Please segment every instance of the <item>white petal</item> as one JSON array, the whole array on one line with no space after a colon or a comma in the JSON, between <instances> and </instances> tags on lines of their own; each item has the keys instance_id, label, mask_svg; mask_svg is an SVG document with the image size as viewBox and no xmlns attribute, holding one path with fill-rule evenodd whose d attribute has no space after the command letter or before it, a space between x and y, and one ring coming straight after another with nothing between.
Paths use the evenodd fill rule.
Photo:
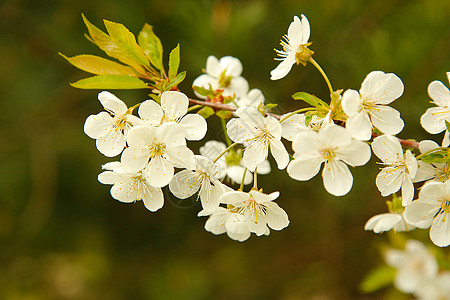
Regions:
<instances>
[{"instance_id":1,"label":"white petal","mask_svg":"<svg viewBox=\"0 0 450 300\"><path fill-rule=\"evenodd\" d=\"M161 189L160 188L156 188L152 186L147 183L145 183L142 188L141 194L142 193L141 197L145 207L152 212L154 212L158 210L163 207L164 203L164 197Z\"/></svg>"},{"instance_id":2,"label":"white petal","mask_svg":"<svg viewBox=\"0 0 450 300\"><path fill-rule=\"evenodd\" d=\"M161 106L165 114L165 119L169 121L174 121L180 118L186 114L188 109L189 101L188 97L184 94L180 92L174 91L166 91L161 94Z\"/></svg>"},{"instance_id":3,"label":"white petal","mask_svg":"<svg viewBox=\"0 0 450 300\"><path fill-rule=\"evenodd\" d=\"M125 103L121 100L111 93L106 91L104 91L99 93L98 98L104 108L113 112L114 114L119 115L123 115L127 111L127 107Z\"/></svg>"},{"instance_id":4,"label":"white petal","mask_svg":"<svg viewBox=\"0 0 450 300\"><path fill-rule=\"evenodd\" d=\"M219 207L219 199L223 192L220 186L212 185L208 182L204 182L206 183L201 187L200 192L200 198L202 206L204 210L213 211L218 207Z\"/></svg>"},{"instance_id":5,"label":"white petal","mask_svg":"<svg viewBox=\"0 0 450 300\"><path fill-rule=\"evenodd\" d=\"M402 218L401 215L396 214L392 213L386 213L382 214L376 215L369 219L365 225L364 229L367 230L372 230L376 233L378 233L388 231L392 229L397 223L401 222Z\"/></svg>"},{"instance_id":6,"label":"white petal","mask_svg":"<svg viewBox=\"0 0 450 300\"><path fill-rule=\"evenodd\" d=\"M110 171L106 171L101 173L98 175L98 181L103 184L113 184L119 181L125 180L123 179L127 177L125 177L121 174L114 172Z\"/></svg>"},{"instance_id":7,"label":"white petal","mask_svg":"<svg viewBox=\"0 0 450 300\"><path fill-rule=\"evenodd\" d=\"M364 111L361 112L356 114L355 114L347 119L346 123L346 127L347 129L350 133L353 138L364 141L370 140L372 136L372 125L369 118L368 114Z\"/></svg>"},{"instance_id":8,"label":"white petal","mask_svg":"<svg viewBox=\"0 0 450 300\"><path fill-rule=\"evenodd\" d=\"M297 134L301 132L309 131L309 129L306 125L305 122L305 118L306 118L304 114L295 114L284 120L281 124L282 128L282 137L290 141L293 141ZM283 118L288 114L286 114L281 117L281 119L285 119Z\"/></svg>"},{"instance_id":9,"label":"white petal","mask_svg":"<svg viewBox=\"0 0 450 300\"><path fill-rule=\"evenodd\" d=\"M197 172L190 170L183 170L175 174L169 184L169 188L173 195L180 199L185 199L193 195L200 189L201 183L199 179L199 175Z\"/></svg>"},{"instance_id":10,"label":"white petal","mask_svg":"<svg viewBox=\"0 0 450 300\"><path fill-rule=\"evenodd\" d=\"M233 96L240 97L244 96L248 93L249 87L248 81L244 78L239 76L240 77L235 77L231 79L229 86L226 87L222 89L224 89L223 96L227 97L228 96Z\"/></svg>"},{"instance_id":11,"label":"white petal","mask_svg":"<svg viewBox=\"0 0 450 300\"><path fill-rule=\"evenodd\" d=\"M270 142L270 147L271 153L277 163L277 165L280 170L285 169L289 162L289 155L283 144L280 140L276 139L271 139Z\"/></svg>"},{"instance_id":12,"label":"white petal","mask_svg":"<svg viewBox=\"0 0 450 300\"><path fill-rule=\"evenodd\" d=\"M450 90L440 81L432 81L428 87L428 93L430 97L431 98L432 98L434 103L439 106L446 107L450 106Z\"/></svg>"},{"instance_id":13,"label":"white petal","mask_svg":"<svg viewBox=\"0 0 450 300\"><path fill-rule=\"evenodd\" d=\"M363 82L360 92L363 97L370 99L377 104L388 104L401 96L403 92L404 88L402 81L399 77L392 73L385 74L380 71L376 71L369 73Z\"/></svg>"},{"instance_id":14,"label":"white petal","mask_svg":"<svg viewBox=\"0 0 450 300\"><path fill-rule=\"evenodd\" d=\"M127 171L131 173L138 172L144 168L150 157L150 153L145 148L139 147L127 147L123 152L121 158L121 162L123 166Z\"/></svg>"},{"instance_id":15,"label":"white petal","mask_svg":"<svg viewBox=\"0 0 450 300\"><path fill-rule=\"evenodd\" d=\"M418 161L418 169L416 175L413 179L413 183L429 180L435 178L437 169L431 164L425 163L421 161Z\"/></svg>"},{"instance_id":16,"label":"white petal","mask_svg":"<svg viewBox=\"0 0 450 300\"><path fill-rule=\"evenodd\" d=\"M405 217L408 222L416 226L420 222L431 220L433 219L435 215L439 208L439 207L434 204L427 202L421 201L419 197L419 200L412 201L405 209ZM418 226L418 227L423 228L419 226Z\"/></svg>"},{"instance_id":17,"label":"white petal","mask_svg":"<svg viewBox=\"0 0 450 300\"><path fill-rule=\"evenodd\" d=\"M391 134L391 135L399 133L403 129L404 125L403 121L400 117L400 113L396 110L392 108L387 106L375 105L368 111L371 117L372 122L373 126L377 128L382 132L386 134Z\"/></svg>"},{"instance_id":18,"label":"white petal","mask_svg":"<svg viewBox=\"0 0 450 300\"><path fill-rule=\"evenodd\" d=\"M171 122L167 122L165 123L164 123L160 126L156 128L156 130L155 135L158 142L161 142L167 145L172 144L184 144L184 139L186 136L186 128L182 126L179 124Z\"/></svg>"},{"instance_id":19,"label":"white petal","mask_svg":"<svg viewBox=\"0 0 450 300\"><path fill-rule=\"evenodd\" d=\"M242 215L240 214L234 213L229 215L228 215L225 221L225 227L228 233L236 234L238 235L242 235L250 232L248 227L246 218Z\"/></svg>"},{"instance_id":20,"label":"white petal","mask_svg":"<svg viewBox=\"0 0 450 300\"><path fill-rule=\"evenodd\" d=\"M191 140L197 141L203 139L207 131L207 123L206 121L201 115L197 114L188 114L182 118L179 124L186 128L187 136L186 134L186 139Z\"/></svg>"},{"instance_id":21,"label":"white petal","mask_svg":"<svg viewBox=\"0 0 450 300\"><path fill-rule=\"evenodd\" d=\"M361 166L366 164L370 160L371 154L370 146L362 141L353 140L349 145L344 147L340 147L334 151L337 157L338 157L346 163L352 166Z\"/></svg>"},{"instance_id":22,"label":"white petal","mask_svg":"<svg viewBox=\"0 0 450 300\"><path fill-rule=\"evenodd\" d=\"M446 247L450 245L450 217L448 213L446 212L441 212L435 217L432 225L430 231L430 237L433 243L438 246L441 247Z\"/></svg>"},{"instance_id":23,"label":"white petal","mask_svg":"<svg viewBox=\"0 0 450 300\"><path fill-rule=\"evenodd\" d=\"M211 55L209 56L208 56L206 64L206 70L205 68L207 74L214 77L219 78L219 77L223 70L220 64L219 65L219 61L215 56Z\"/></svg>"},{"instance_id":24,"label":"white petal","mask_svg":"<svg viewBox=\"0 0 450 300\"><path fill-rule=\"evenodd\" d=\"M202 74L204 75L201 75L194 80L192 85L194 86L198 86L202 87L206 89L209 89L210 87L214 90L215 90L219 88L219 84L218 79L207 74ZM206 97L199 94L194 91L195 95L198 97L203 99L206 98Z\"/></svg>"},{"instance_id":25,"label":"white petal","mask_svg":"<svg viewBox=\"0 0 450 300\"><path fill-rule=\"evenodd\" d=\"M266 159L267 159L268 153L268 145L265 144L258 140L255 140L249 145L245 148L242 160L243 165L253 172L256 166L262 162Z\"/></svg>"},{"instance_id":26,"label":"white petal","mask_svg":"<svg viewBox=\"0 0 450 300\"><path fill-rule=\"evenodd\" d=\"M402 193L402 204L403 206L407 206L413 200L414 196L414 187L413 182L410 175L405 173L401 189Z\"/></svg>"},{"instance_id":27,"label":"white petal","mask_svg":"<svg viewBox=\"0 0 450 300\"><path fill-rule=\"evenodd\" d=\"M287 57L274 69L270 72L271 76L270 80L278 80L285 77L290 71L295 62L295 52L291 52L288 57Z\"/></svg>"},{"instance_id":28,"label":"white petal","mask_svg":"<svg viewBox=\"0 0 450 300\"><path fill-rule=\"evenodd\" d=\"M311 132L304 132L297 134L292 144L292 148L295 152L296 154L301 155L305 154L317 156L319 152L320 144L319 137L318 133L310 131Z\"/></svg>"},{"instance_id":29,"label":"white petal","mask_svg":"<svg viewBox=\"0 0 450 300\"><path fill-rule=\"evenodd\" d=\"M245 106L250 106L256 108L258 108L259 105L264 103L264 96L261 90L255 88L249 91L248 94L234 100L237 103L238 107Z\"/></svg>"},{"instance_id":30,"label":"white petal","mask_svg":"<svg viewBox=\"0 0 450 300\"><path fill-rule=\"evenodd\" d=\"M349 132L344 128L340 126L332 124L326 126L321 128L319 132L319 136L322 143L322 144L327 145L334 147L346 146L350 144L352 140Z\"/></svg>"},{"instance_id":31,"label":"white petal","mask_svg":"<svg viewBox=\"0 0 450 300\"><path fill-rule=\"evenodd\" d=\"M224 222L225 222L225 217L226 213L220 212L222 213L216 213L210 216L208 220L206 221L205 226L205 230L214 234L218 235L226 232L226 230ZM226 209L222 208L220 209L224 210Z\"/></svg>"},{"instance_id":32,"label":"white petal","mask_svg":"<svg viewBox=\"0 0 450 300\"><path fill-rule=\"evenodd\" d=\"M342 196L348 193L351 189L353 182L353 177L346 164L340 161L334 160L336 159L332 159L328 162L325 162L325 165L322 174L324 186L327 191L331 194L337 196Z\"/></svg>"},{"instance_id":33,"label":"white petal","mask_svg":"<svg viewBox=\"0 0 450 300\"><path fill-rule=\"evenodd\" d=\"M445 107L432 107L427 110L420 118L420 122L423 128L428 132L432 134L436 134L446 130L445 120L448 120L450 117L450 109Z\"/></svg>"},{"instance_id":34,"label":"white petal","mask_svg":"<svg viewBox=\"0 0 450 300\"><path fill-rule=\"evenodd\" d=\"M319 171L322 160L319 156L315 157L306 157L302 159L298 158L291 161L287 168L288 175L292 178L296 180L305 181L310 179L316 175Z\"/></svg>"},{"instance_id":35,"label":"white petal","mask_svg":"<svg viewBox=\"0 0 450 300\"><path fill-rule=\"evenodd\" d=\"M221 142L213 140L209 141L208 141L203 145L205 146L200 147L199 151L201 155L206 157L212 160L214 159L227 148L225 144Z\"/></svg>"},{"instance_id":36,"label":"white petal","mask_svg":"<svg viewBox=\"0 0 450 300\"><path fill-rule=\"evenodd\" d=\"M247 123L251 126L257 128L264 128L265 126L265 119L261 113L256 109L252 107L241 107L236 110L236 115L240 117L243 121ZM281 124L279 130L281 136Z\"/></svg>"},{"instance_id":37,"label":"white petal","mask_svg":"<svg viewBox=\"0 0 450 300\"><path fill-rule=\"evenodd\" d=\"M190 149L185 146L181 145L177 145L173 146L172 145L168 145L166 149L166 153L165 155L169 161L170 160L173 163L175 167L191 169L195 169L195 162L194 153Z\"/></svg>"},{"instance_id":38,"label":"white petal","mask_svg":"<svg viewBox=\"0 0 450 300\"><path fill-rule=\"evenodd\" d=\"M163 187L169 184L173 177L174 173L174 168L172 163L166 159L165 159L160 156L154 156L150 161L147 168L145 170L146 175L146 179L152 186L157 187Z\"/></svg>"},{"instance_id":39,"label":"white petal","mask_svg":"<svg viewBox=\"0 0 450 300\"><path fill-rule=\"evenodd\" d=\"M117 131L112 128L106 134L96 140L96 146L99 151L103 154L108 157L113 157L119 155L125 147L125 139L123 134L121 131Z\"/></svg>"},{"instance_id":40,"label":"white petal","mask_svg":"<svg viewBox=\"0 0 450 300\"><path fill-rule=\"evenodd\" d=\"M234 165L236 166L231 166L227 168L227 176L234 182L238 184L241 184L245 168L239 165ZM244 180L244 185L247 185L253 182L253 175L247 168L246 174Z\"/></svg>"},{"instance_id":41,"label":"white petal","mask_svg":"<svg viewBox=\"0 0 450 300\"><path fill-rule=\"evenodd\" d=\"M246 141L251 140L255 136L253 132L254 128L254 127L243 121L242 119L238 118L234 118L229 121L228 122L226 126L227 128L227 133L230 138L233 142L241 143L245 143Z\"/></svg>"},{"instance_id":42,"label":"white petal","mask_svg":"<svg viewBox=\"0 0 450 300\"><path fill-rule=\"evenodd\" d=\"M407 168L409 175L413 178L414 178L417 172L418 167L418 163L416 158L415 158L410 150L407 150L405 153L405 164Z\"/></svg>"},{"instance_id":43,"label":"white petal","mask_svg":"<svg viewBox=\"0 0 450 300\"><path fill-rule=\"evenodd\" d=\"M293 45L297 46L300 45L303 39L303 25L298 16L294 16L293 20L290 24L287 35L289 40L289 43L292 47ZM307 18L305 18L302 14L302 20ZM308 20L304 21L307 22L307 21Z\"/></svg>"},{"instance_id":44,"label":"white petal","mask_svg":"<svg viewBox=\"0 0 450 300\"><path fill-rule=\"evenodd\" d=\"M154 143L155 134L155 130L157 130L153 127L145 126L137 126L132 128L131 128L127 135L127 142L130 147L142 147L150 145Z\"/></svg>"},{"instance_id":45,"label":"white petal","mask_svg":"<svg viewBox=\"0 0 450 300\"><path fill-rule=\"evenodd\" d=\"M431 140L424 140L419 143L419 149L421 153L424 153L430 151L434 149L439 148L439 145L435 142Z\"/></svg>"},{"instance_id":46,"label":"white petal","mask_svg":"<svg viewBox=\"0 0 450 300\"><path fill-rule=\"evenodd\" d=\"M264 160L263 162L257 165L257 174L263 175L268 174L270 173L271 169L270 164L268 160Z\"/></svg>"},{"instance_id":47,"label":"white petal","mask_svg":"<svg viewBox=\"0 0 450 300\"><path fill-rule=\"evenodd\" d=\"M361 98L358 92L354 90L350 89L343 94L341 102L342 106L342 110L343 109L345 114L350 117L354 116L356 114L360 113L363 108Z\"/></svg>"},{"instance_id":48,"label":"white petal","mask_svg":"<svg viewBox=\"0 0 450 300\"><path fill-rule=\"evenodd\" d=\"M136 201L140 199L139 195L139 191L134 187L136 186L133 179L129 178L125 180L115 183L111 189L111 194L113 198L119 201L126 203L131 203Z\"/></svg>"},{"instance_id":49,"label":"white petal","mask_svg":"<svg viewBox=\"0 0 450 300\"><path fill-rule=\"evenodd\" d=\"M108 131L110 130L113 123L113 117L111 117L111 115L106 112L100 112L99 114L95 115L90 115L86 120L84 126L84 132L91 138L96 139L107 134Z\"/></svg>"},{"instance_id":50,"label":"white petal","mask_svg":"<svg viewBox=\"0 0 450 300\"><path fill-rule=\"evenodd\" d=\"M145 122L152 126L158 126L163 122L164 118L164 113L162 109L159 104L152 100L145 100L139 107L138 114Z\"/></svg>"},{"instance_id":51,"label":"white petal","mask_svg":"<svg viewBox=\"0 0 450 300\"><path fill-rule=\"evenodd\" d=\"M281 139L282 131L282 127L278 120L275 118L271 116L267 116L264 120L266 130L268 131L273 138L274 139L280 140Z\"/></svg>"},{"instance_id":52,"label":"white petal","mask_svg":"<svg viewBox=\"0 0 450 300\"><path fill-rule=\"evenodd\" d=\"M382 169L382 171L377 175L376 180L376 185L382 196L385 197L389 195L398 191L401 187L403 182L403 178L404 168L397 169L392 167L387 167Z\"/></svg>"},{"instance_id":53,"label":"white petal","mask_svg":"<svg viewBox=\"0 0 450 300\"><path fill-rule=\"evenodd\" d=\"M403 160L403 151L400 143L397 138L388 135L384 135L375 138L372 143L372 149L376 156L386 163L394 163Z\"/></svg>"},{"instance_id":54,"label":"white petal","mask_svg":"<svg viewBox=\"0 0 450 300\"><path fill-rule=\"evenodd\" d=\"M235 77L241 75L243 68L242 64L238 58L230 56L225 56L221 58L219 62L222 69L220 73L224 70L226 70L226 75Z\"/></svg>"},{"instance_id":55,"label":"white petal","mask_svg":"<svg viewBox=\"0 0 450 300\"><path fill-rule=\"evenodd\" d=\"M229 204L233 205L234 206L238 206L243 203L242 202L247 200L250 198L250 194L239 191L230 191L232 192L227 192L222 195L219 199L220 203Z\"/></svg>"},{"instance_id":56,"label":"white petal","mask_svg":"<svg viewBox=\"0 0 450 300\"><path fill-rule=\"evenodd\" d=\"M310 35L310 25L308 20L305 15L302 14L301 16L302 30L302 37L301 42L302 44L306 44L308 42Z\"/></svg>"},{"instance_id":57,"label":"white petal","mask_svg":"<svg viewBox=\"0 0 450 300\"><path fill-rule=\"evenodd\" d=\"M281 230L289 225L289 221L288 216L285 211L281 208L275 203L273 202L272 202L264 204L268 207L266 214L266 221L269 227L274 230Z\"/></svg>"}]
</instances>

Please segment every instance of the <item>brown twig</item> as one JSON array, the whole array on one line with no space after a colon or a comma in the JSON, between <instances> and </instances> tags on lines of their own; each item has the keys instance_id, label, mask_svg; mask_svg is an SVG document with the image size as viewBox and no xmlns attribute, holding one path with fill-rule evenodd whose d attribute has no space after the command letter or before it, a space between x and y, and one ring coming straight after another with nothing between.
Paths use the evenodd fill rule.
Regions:
<instances>
[{"instance_id":1,"label":"brown twig","mask_svg":"<svg viewBox=\"0 0 450 300\"><path fill-rule=\"evenodd\" d=\"M216 103L208 102L200 100L193 99L189 99L189 102L192 104L206 106L220 110L235 111L238 109L236 107L220 103ZM402 139L398 138L399 141L404 148L411 148L418 149L419 147L419 143L415 141L407 140ZM279 120L280 120L281 116L276 114L268 113L265 115L269 115ZM377 137L381 135L374 133L373 133L372 134L372 139L376 138ZM340 124L341 126L344 124Z\"/></svg>"}]
</instances>

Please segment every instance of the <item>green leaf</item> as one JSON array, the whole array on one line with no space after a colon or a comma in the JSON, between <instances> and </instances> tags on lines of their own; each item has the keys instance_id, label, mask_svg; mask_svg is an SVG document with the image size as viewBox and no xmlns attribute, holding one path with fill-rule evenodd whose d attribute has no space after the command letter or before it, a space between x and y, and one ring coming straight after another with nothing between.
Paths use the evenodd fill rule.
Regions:
<instances>
[{"instance_id":1,"label":"green leaf","mask_svg":"<svg viewBox=\"0 0 450 300\"><path fill-rule=\"evenodd\" d=\"M160 40L153 31L152 26L146 23L141 31L138 36L138 42L145 54L148 58L154 67L161 71L163 70L163 49L162 44Z\"/></svg>"},{"instance_id":2,"label":"green leaf","mask_svg":"<svg viewBox=\"0 0 450 300\"><path fill-rule=\"evenodd\" d=\"M83 79L71 84L72 87L83 89L135 89L148 88L147 84L141 80L136 77L131 76L127 75L99 75Z\"/></svg>"},{"instance_id":3,"label":"green leaf","mask_svg":"<svg viewBox=\"0 0 450 300\"><path fill-rule=\"evenodd\" d=\"M179 84L185 79L186 73L185 71L184 71L180 73L174 78L173 79L168 87L169 91L172 87L176 87Z\"/></svg>"},{"instance_id":4,"label":"green leaf","mask_svg":"<svg viewBox=\"0 0 450 300\"><path fill-rule=\"evenodd\" d=\"M123 24L112 22L113 21L104 20L105 26L114 44L121 50L120 54L144 66L150 67L147 57L142 49L137 43L134 34L129 31Z\"/></svg>"},{"instance_id":5,"label":"green leaf","mask_svg":"<svg viewBox=\"0 0 450 300\"><path fill-rule=\"evenodd\" d=\"M206 119L211 116L214 115L215 112L214 111L211 107L206 106L204 107L197 112L199 114L204 118Z\"/></svg>"},{"instance_id":6,"label":"green leaf","mask_svg":"<svg viewBox=\"0 0 450 300\"><path fill-rule=\"evenodd\" d=\"M232 112L231 111L221 110L219 111L217 111L216 114L219 118L226 119L230 118L232 116Z\"/></svg>"},{"instance_id":7,"label":"green leaf","mask_svg":"<svg viewBox=\"0 0 450 300\"><path fill-rule=\"evenodd\" d=\"M297 92L291 97L296 100L302 100L313 106L318 108L323 107L329 108L329 105L320 99L313 95L309 94L305 92Z\"/></svg>"},{"instance_id":8,"label":"green leaf","mask_svg":"<svg viewBox=\"0 0 450 300\"><path fill-rule=\"evenodd\" d=\"M170 80L171 80L177 75L180 62L180 52L179 43L171 52L169 56L169 71L168 75Z\"/></svg>"},{"instance_id":9,"label":"green leaf","mask_svg":"<svg viewBox=\"0 0 450 300\"><path fill-rule=\"evenodd\" d=\"M213 90L211 84L208 89L204 88L200 86L194 86L192 87L195 92L204 97L210 98L211 99L215 98L215 91Z\"/></svg>"},{"instance_id":10,"label":"green leaf","mask_svg":"<svg viewBox=\"0 0 450 300\"><path fill-rule=\"evenodd\" d=\"M307 114L305 117L305 125L308 126L309 126L310 123L313 117L313 115L311 114Z\"/></svg>"},{"instance_id":11,"label":"green leaf","mask_svg":"<svg viewBox=\"0 0 450 300\"><path fill-rule=\"evenodd\" d=\"M385 265L383 265L373 270L367 275L363 281L360 286L361 291L365 293L370 293L376 291L393 283L396 273L396 269L390 267Z\"/></svg>"},{"instance_id":12,"label":"green leaf","mask_svg":"<svg viewBox=\"0 0 450 300\"><path fill-rule=\"evenodd\" d=\"M119 29L120 26L117 26L109 24L110 30L114 34L114 38L103 32L88 21L86 17L82 14L82 16L90 35L89 39L101 49L109 56L117 59L123 63L129 65L138 72L142 74L146 74L146 71L143 65L148 65L148 61L145 56L142 50L137 45L133 34L128 31L123 25L115 23L114 24L123 26L124 30ZM132 52L135 51L140 52L132 47L134 43L140 50L141 54ZM127 40L118 41L122 38ZM105 25L110 21L105 21ZM143 60L147 60L146 63L142 61ZM125 34L127 30L129 34ZM115 43L119 41L119 45Z\"/></svg>"},{"instance_id":13,"label":"green leaf","mask_svg":"<svg viewBox=\"0 0 450 300\"><path fill-rule=\"evenodd\" d=\"M446 119L445 121L446 129L449 133L450 131L450 121L449 123Z\"/></svg>"},{"instance_id":14,"label":"green leaf","mask_svg":"<svg viewBox=\"0 0 450 300\"><path fill-rule=\"evenodd\" d=\"M445 150L439 150L441 151L434 152L421 157L421 160L426 163L443 163L450 162L450 158L449 153Z\"/></svg>"},{"instance_id":15,"label":"green leaf","mask_svg":"<svg viewBox=\"0 0 450 300\"><path fill-rule=\"evenodd\" d=\"M72 57L68 57L60 53L59 53L62 57L66 59L69 63L82 70L91 73L100 75L109 74L120 74L133 76L137 75L135 71L131 68L107 59L100 57L92 55L80 55Z\"/></svg>"}]
</instances>

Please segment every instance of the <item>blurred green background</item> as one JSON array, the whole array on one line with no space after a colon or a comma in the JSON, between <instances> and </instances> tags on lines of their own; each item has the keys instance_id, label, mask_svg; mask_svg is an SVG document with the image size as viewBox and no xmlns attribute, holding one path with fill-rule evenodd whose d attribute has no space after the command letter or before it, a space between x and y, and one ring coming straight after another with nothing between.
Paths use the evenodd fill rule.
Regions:
<instances>
[{"instance_id":1,"label":"blurred green background","mask_svg":"<svg viewBox=\"0 0 450 300\"><path fill-rule=\"evenodd\" d=\"M137 35L145 22L153 25L167 52L180 43L182 60L180 69L187 70L187 78L179 88L193 97L190 85L204 67L208 55L232 55L241 59L250 87L262 89L268 102L278 103L279 112L288 112L300 106L289 97L297 91L305 91L326 99L328 94L324 81L312 66L296 68L282 81L270 82L269 73L276 65L273 48L280 48L279 41L295 15L306 14L311 24L314 57L326 71L336 89L359 88L364 77L373 69L396 73L405 83L405 94L392 105L401 112L406 125L400 137L420 140L429 137L419 124L419 117L430 106L426 88L431 81L440 80L447 84L445 72L450 70L450 2L439 0L344 1L340 0L243 1L133 0L126 1L48 0L7 0L0 4L1 109L0 126L0 299L301 299L381 299L386 291L365 295L357 287L366 273L382 261L377 249L387 238L362 230L369 216L385 211L385 203L373 183L378 170L374 158L367 167L353 169L354 189L345 197L334 197L325 192L320 175L306 183L292 180L272 163L273 173L258 179L265 192L280 190L279 205L287 211L291 222L288 228L265 237L252 237L244 243L232 241L226 236L214 236L203 229L206 219L195 217L200 207L191 200L180 202L166 191L166 204L159 212L151 213L140 203L126 205L114 200L109 195L110 186L101 185L96 179L102 164L111 161L97 152L94 142L83 133L83 124L88 115L98 113L102 108L97 99L97 90L76 90L68 84L88 75L68 64L57 52L70 56L84 53L102 55L101 51L84 38L85 28L81 18L82 11L92 23L103 29L102 18L122 23ZM147 99L144 91L117 91L117 95L130 106ZM207 138L221 139L216 122L212 121ZM415 232L411 236L426 237L426 232ZM190 144L196 150L203 142Z\"/></svg>"}]
</instances>

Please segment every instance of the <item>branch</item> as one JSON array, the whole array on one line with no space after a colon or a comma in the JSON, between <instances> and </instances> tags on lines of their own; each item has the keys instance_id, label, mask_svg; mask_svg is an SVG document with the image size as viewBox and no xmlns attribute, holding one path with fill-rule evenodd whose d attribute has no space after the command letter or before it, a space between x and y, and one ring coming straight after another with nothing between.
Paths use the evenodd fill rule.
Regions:
<instances>
[{"instance_id":1,"label":"branch","mask_svg":"<svg viewBox=\"0 0 450 300\"><path fill-rule=\"evenodd\" d=\"M200 100L193 99L189 99L189 102L192 104L206 106L220 110L235 111L238 109L236 107L220 103L216 103L208 102ZM407 140L402 139L398 138L399 141L404 148L411 148L418 149L419 147L419 143L415 141ZM269 113L265 113L266 116L271 116L279 120L281 119L281 116L276 114ZM374 133L373 133L372 134L372 139L376 138L377 137L381 135Z\"/></svg>"}]
</instances>

